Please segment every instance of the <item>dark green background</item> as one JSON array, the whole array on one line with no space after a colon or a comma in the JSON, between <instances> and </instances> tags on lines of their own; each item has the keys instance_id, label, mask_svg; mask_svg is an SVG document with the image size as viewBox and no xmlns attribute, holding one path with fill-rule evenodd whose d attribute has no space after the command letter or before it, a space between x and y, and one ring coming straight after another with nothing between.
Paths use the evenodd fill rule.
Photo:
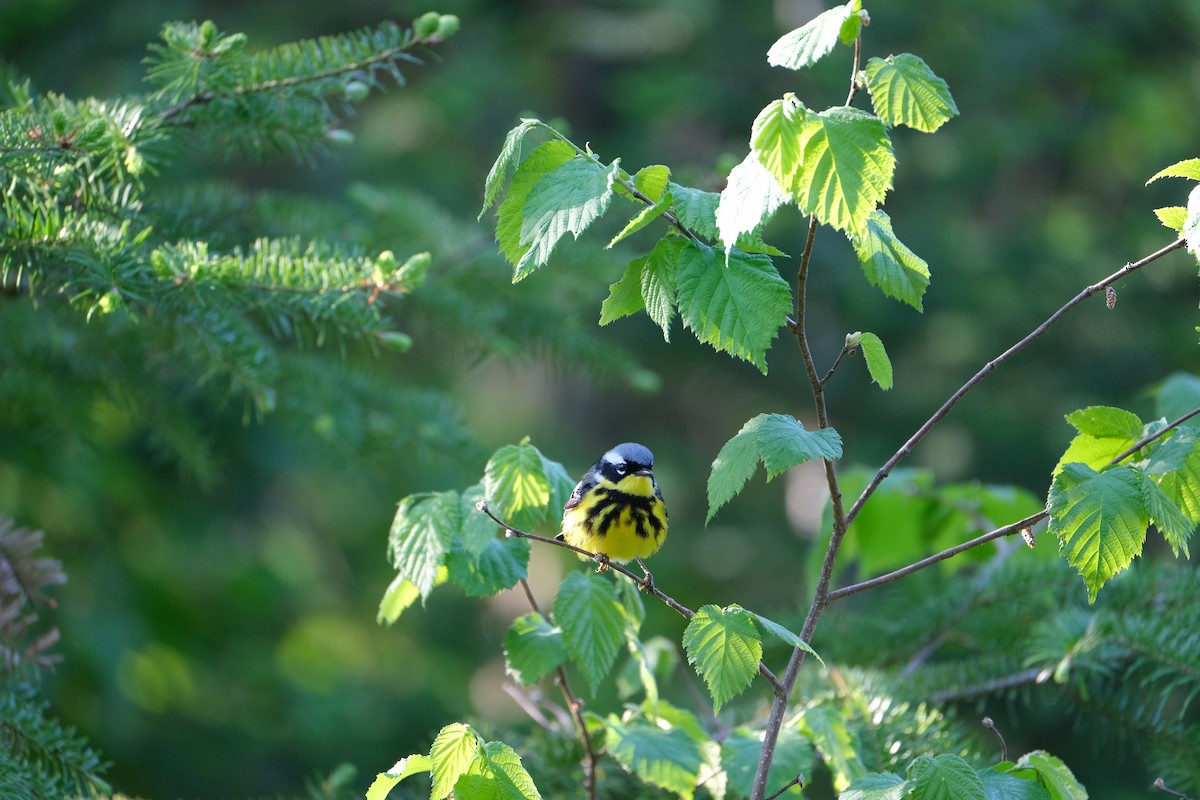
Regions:
<instances>
[{"instance_id":1,"label":"dark green background","mask_svg":"<svg viewBox=\"0 0 1200 800\"><path fill-rule=\"evenodd\" d=\"M753 484L706 529L703 480L719 447L750 417L767 410L811 417L795 347L783 336L771 353L769 377L699 345L677 325L669 347L645 318L622 321L599 333L659 377L661 392L640 392L618 374L596 375L531 351L501 356L421 322L419 305L400 325L417 340L411 354L384 356L374 367L404 385L440 388L456 398L479 445L474 457L405 452L384 460L348 460L309 435L271 420L245 425L240 407L195 409L214 439L223 477L210 489L189 481L148 447L134 424L98 404L92 427L70 435L0 423L0 511L42 530L72 580L59 594L64 663L46 687L59 711L116 763L109 774L118 789L151 797L232 797L295 790L305 777L348 760L366 776L427 745L439 726L466 716L501 721L520 717L503 690L499 641L520 603L470 601L445 588L389 630L374 625L375 606L391 576L383 552L394 503L413 491L462 487L478 479L489 451L526 435L576 475L614 442L636 439L653 448L671 511L672 537L653 563L658 581L684 604L737 602L764 612L793 611L808 593L802 577L807 538L784 515L785 480ZM848 361L830 387L830 406L850 463L879 464L962 382L1086 285L1172 240L1150 210L1185 201L1183 181L1142 184L1162 166L1200 154L1200 8L1192 2L905 1L868 6L865 55L915 52L949 83L962 114L934 136L896 130L897 183L886 204L899 236L929 263L934 278L921 316L868 288L842 235L822 230L815 251L810 297L817 364L828 365L847 331L870 330L882 336L895 366L896 389L885 395L868 383L860 361ZM465 221L478 213L484 176L507 130L526 114L561 121L574 138L629 169L666 162L678 181L714 190L745 153L750 123L762 106L789 90L817 109L843 102L850 52L841 48L809 73L768 68L764 52L776 38L822 10L815 2L448 2L444 4L341 2L58 2L0 6L0 54L40 90L101 97L141 91L145 48L167 19L213 19L222 30L247 32L253 48L439 11L459 14L463 29L427 66L406 71L412 84L373 97L348 124L358 144L313 167L279 157L255 163L198 148L160 181L220 173L251 186L339 198L354 181L419 191ZM1121 405L1149 415L1142 391L1169 372L1196 367L1196 262L1178 253L1121 285L1114 312L1096 297L968 397L910 459L943 479L1016 483L1040 495L1071 432L1062 415L1086 404ZM615 216L579 243L564 242L546 273L495 292L496 304L525 291L556 301L561 280L585 287L577 318L585 329L642 238L606 263L593 255L622 224ZM1117 780L1144 787L1140 766L1072 738L1061 720L1026 719L1009 746L1045 746L1066 757L1098 797ZM804 221L785 210L767 231L767 239L793 255L800 253ZM566 560L535 553L545 603ZM652 609L648 627L677 641L681 623L663 609ZM488 217L467 248L492 248ZM795 260L779 260L790 281Z\"/></svg>"}]
</instances>

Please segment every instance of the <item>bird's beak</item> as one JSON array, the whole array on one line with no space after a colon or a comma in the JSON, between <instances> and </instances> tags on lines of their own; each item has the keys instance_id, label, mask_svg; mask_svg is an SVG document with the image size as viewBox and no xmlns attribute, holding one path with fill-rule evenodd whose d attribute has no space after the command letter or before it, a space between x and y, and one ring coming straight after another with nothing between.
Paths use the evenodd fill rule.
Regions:
<instances>
[{"instance_id":1,"label":"bird's beak","mask_svg":"<svg viewBox=\"0 0 1200 800\"><path fill-rule=\"evenodd\" d=\"M652 472L651 468L648 467L638 470L632 474L642 476L648 476L652 477Z\"/></svg>"}]
</instances>

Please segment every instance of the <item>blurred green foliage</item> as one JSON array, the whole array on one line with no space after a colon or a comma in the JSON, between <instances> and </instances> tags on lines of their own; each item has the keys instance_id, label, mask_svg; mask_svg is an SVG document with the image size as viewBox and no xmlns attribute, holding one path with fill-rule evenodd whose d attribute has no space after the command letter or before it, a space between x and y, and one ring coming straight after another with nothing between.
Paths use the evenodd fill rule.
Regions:
<instances>
[{"instance_id":1,"label":"blurred green foliage","mask_svg":"<svg viewBox=\"0 0 1200 800\"><path fill-rule=\"evenodd\" d=\"M458 246L413 246L416 233L396 222L394 250L432 249L431 281L480 282L497 307L514 304L560 317L555 330L481 304L458 316L412 298L412 351L403 357L347 356L385 382L452 393L474 440L452 448L406 446L348 453L319 429L192 400L194 419L214 463L211 483L181 472L128 414L104 398L102 379L56 401L38 418L0 419L0 511L43 531L71 580L58 594L65 661L48 686L57 712L115 763L106 777L131 795L215 797L294 791L309 776L346 760L367 774L427 745L449 719L512 720L521 714L501 689L500 639L522 605L502 599L482 604L445 591L388 630L374 624L377 603L391 576L384 558L387 528L398 497L476 481L490 449L529 434L544 451L577 472L615 441L638 440L652 446L672 517L672 541L654 561L655 578L689 607L716 599L764 610L797 606L809 591L797 577L818 510L805 506L803 478L753 483L706 528L704 485L710 461L746 418L765 411L808 414L797 360L772 353L769 378L681 336L668 347L650 321L639 317L605 328L587 364L552 339L587 345L608 284L619 278L625 261L565 245L560 268L511 289L486 224L473 225L484 177L505 133L523 113L559 120L600 154L620 154L628 166L668 163L682 182L714 190L746 151L750 120L767 101L793 90L815 105L840 103L846 69L836 58L803 75L768 68L762 55L771 41L821 10L812 0L510 3L466 0L436 6L463 18L463 30L402 88L373 96L347 125L357 144L312 167L281 157L248 162L197 145L160 183L212 176L349 209L329 225L354 226L372 207L386 220L389 191L412 190L437 205ZM1176 184L1143 182L1165 165L1195 154L1199 7L1187 1L1082 3L904 1L874 7L866 38L878 52L917 51L950 85L962 114L932 138L898 131L899 170L888 208L897 230L934 271L922 316L866 290L849 247L832 235L818 238L811 286L816 350L834 354L849 331L872 330L883 338L894 363L896 388L884 396L849 364L829 392L834 424L846 439L846 462L874 465L892 452L956 386L1084 286L1171 239L1150 209L1183 202ZM1012 482L1040 495L1071 432L1062 415L1092 403L1134 404L1145 385L1195 363L1195 264L1178 255L1121 286L1115 311L1090 303L960 404L912 460L939 479ZM210 19L262 46L419 16L427 4L117 0L102 4L57 0L0 7L0 53L35 89L104 97L143 90L141 60L165 20ZM1115 758L1063 751L1084 784L1118 789L1134 780ZM39 322L6 297L0 303L5 345ZM788 253L800 252L803 227L785 214L766 236ZM1061 721L1021 719L1030 746L1062 741ZM646 627L677 639L680 625L666 609L650 607ZM564 562L535 550L534 566L553 576ZM588 234L604 243L618 228Z\"/></svg>"}]
</instances>

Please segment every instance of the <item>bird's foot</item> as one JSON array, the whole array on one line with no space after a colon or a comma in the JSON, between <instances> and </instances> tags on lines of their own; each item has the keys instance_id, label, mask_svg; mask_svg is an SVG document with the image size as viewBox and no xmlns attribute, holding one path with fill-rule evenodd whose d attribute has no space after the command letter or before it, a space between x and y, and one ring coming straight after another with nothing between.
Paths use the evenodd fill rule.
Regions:
<instances>
[{"instance_id":1,"label":"bird's foot","mask_svg":"<svg viewBox=\"0 0 1200 800\"><path fill-rule=\"evenodd\" d=\"M641 568L644 574L643 579L637 582L639 590L653 592L655 587L653 576L647 568L641 558L636 558L637 562Z\"/></svg>"},{"instance_id":2,"label":"bird's foot","mask_svg":"<svg viewBox=\"0 0 1200 800\"><path fill-rule=\"evenodd\" d=\"M608 570L610 566L610 559L608 555L603 553L596 553L593 557L598 564L597 573L602 573Z\"/></svg>"}]
</instances>

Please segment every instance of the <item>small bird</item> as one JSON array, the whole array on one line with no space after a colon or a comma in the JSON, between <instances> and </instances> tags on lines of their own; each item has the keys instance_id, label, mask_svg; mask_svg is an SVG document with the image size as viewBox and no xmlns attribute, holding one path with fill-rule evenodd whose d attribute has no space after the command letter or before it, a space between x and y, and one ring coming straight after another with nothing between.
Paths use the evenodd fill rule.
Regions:
<instances>
[{"instance_id":1,"label":"small bird","mask_svg":"<svg viewBox=\"0 0 1200 800\"><path fill-rule=\"evenodd\" d=\"M621 443L605 453L578 482L565 506L561 532L556 538L597 555L601 572L607 567L607 561L625 562L636 559L646 575L644 586L653 586L652 577L641 560L657 551L667 535L667 513L661 491L652 473L653 455L649 449L638 443ZM581 560L589 557L579 553Z\"/></svg>"}]
</instances>

